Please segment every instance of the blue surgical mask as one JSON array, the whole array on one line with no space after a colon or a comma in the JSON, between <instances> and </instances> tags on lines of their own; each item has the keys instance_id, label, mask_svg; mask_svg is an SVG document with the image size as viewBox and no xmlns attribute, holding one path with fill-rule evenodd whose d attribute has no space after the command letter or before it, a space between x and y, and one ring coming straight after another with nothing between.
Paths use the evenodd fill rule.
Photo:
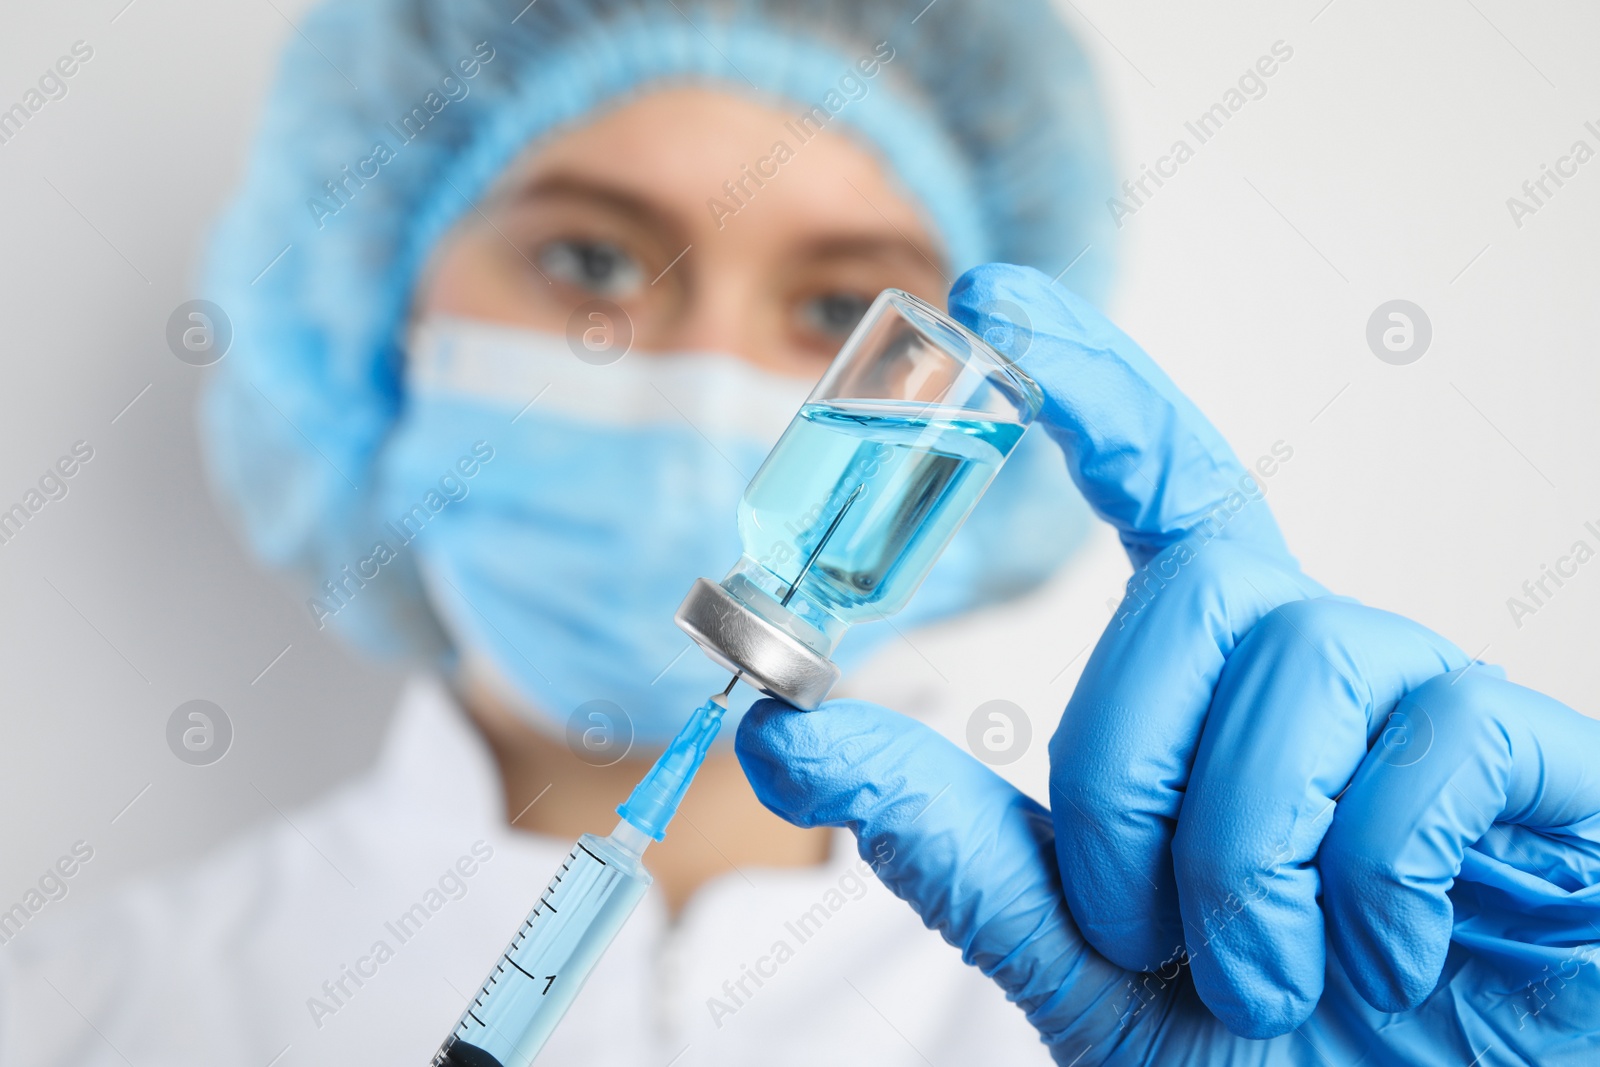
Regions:
<instances>
[{"instance_id":1,"label":"blue surgical mask","mask_svg":"<svg viewBox=\"0 0 1600 1067\"><path fill-rule=\"evenodd\" d=\"M646 748L664 746L692 710L729 680L675 627L673 613L696 577L719 578L741 556L735 509L744 487L808 395L813 382L766 372L731 355L633 353L603 367L583 361L560 335L437 315L419 322L408 341L407 408L384 454L385 512L419 529L410 543L432 603L468 671L494 688L531 724L576 742L592 725ZM833 657L847 671L877 645L912 626L1018 593L1046 577L1083 536L1088 514L1057 450L1041 436L1022 443L899 620L855 627ZM735 718L757 695L741 685L729 709Z\"/></svg>"},{"instance_id":2,"label":"blue surgical mask","mask_svg":"<svg viewBox=\"0 0 1600 1067\"><path fill-rule=\"evenodd\" d=\"M459 500L447 500L412 543L430 599L470 672L494 686L532 724L559 732L573 724L620 730L641 747L664 746L694 708L726 685L728 674L708 661L674 625L674 611L696 577L722 574L739 555L735 508L744 487L811 389L812 381L771 374L727 354L630 354L605 366L578 359L563 336L452 317L432 317L415 326L408 345L408 404L385 455L386 513L406 515L463 456L489 452ZM736 713L757 696L745 689Z\"/></svg>"}]
</instances>

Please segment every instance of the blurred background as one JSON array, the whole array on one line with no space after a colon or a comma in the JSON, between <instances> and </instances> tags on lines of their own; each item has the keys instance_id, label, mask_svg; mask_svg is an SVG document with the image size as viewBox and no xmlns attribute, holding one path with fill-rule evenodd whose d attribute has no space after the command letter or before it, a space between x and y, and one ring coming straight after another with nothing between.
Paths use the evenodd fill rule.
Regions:
<instances>
[{"instance_id":1,"label":"blurred background","mask_svg":"<svg viewBox=\"0 0 1600 1067\"><path fill-rule=\"evenodd\" d=\"M1215 4L1085 1L1061 5L1095 60L1114 120L1120 173L1135 182L1184 139L1194 154L1122 203L1121 276L1111 311L1218 424L1245 462L1291 449L1265 488L1306 570L1335 590L1418 619L1528 685L1600 714L1593 645L1600 614L1600 559L1533 601L1523 590L1581 541L1600 551L1600 371L1593 356L1600 331L1600 158L1531 199L1523 190L1582 141L1600 151L1600 9L1574 0L1531 7L1504 0L1318 0ZM11 902L77 839L96 851L58 915L132 874L177 862L334 786L372 761L402 674L361 660L315 626L290 587L254 566L209 498L196 451L193 406L206 371L177 360L167 344L167 318L190 297L198 252L243 160L277 53L309 4L299 0L97 0L0 11L0 109L16 102L59 57L93 50L55 98L0 146L0 512L19 502L64 455L93 456L0 552L0 900ZM1020 706L1033 727L1027 756L1003 770L1041 796L1047 739L1128 572L1114 539L1102 531L1087 554L1033 600L890 648L868 674L919 683L918 712L961 740L974 709L993 699ZM166 735L174 708L198 698L222 707L234 732L226 758L204 767L175 759ZM1190 128L1266 55L1276 72L1204 143ZM1413 347L1399 354L1369 344L1369 320L1395 299L1415 304Z\"/></svg>"}]
</instances>

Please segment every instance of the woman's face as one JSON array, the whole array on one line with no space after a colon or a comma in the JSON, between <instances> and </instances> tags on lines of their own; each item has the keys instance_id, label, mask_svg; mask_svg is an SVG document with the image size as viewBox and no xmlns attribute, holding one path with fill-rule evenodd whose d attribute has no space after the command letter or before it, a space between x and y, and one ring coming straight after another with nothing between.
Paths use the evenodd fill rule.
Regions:
<instances>
[{"instance_id":1,"label":"woman's face","mask_svg":"<svg viewBox=\"0 0 1600 1067\"><path fill-rule=\"evenodd\" d=\"M784 111L717 91L681 87L650 94L553 139L510 171L485 203L442 242L417 293L417 311L457 315L561 333L580 305L600 298L621 308L632 325L635 351L719 351L781 374L817 378L874 296L887 286L904 289L942 307L946 289L940 252L912 204L897 192L874 157L843 133L827 130L800 144ZM774 157L779 140L793 153L784 163Z\"/></svg>"}]
</instances>

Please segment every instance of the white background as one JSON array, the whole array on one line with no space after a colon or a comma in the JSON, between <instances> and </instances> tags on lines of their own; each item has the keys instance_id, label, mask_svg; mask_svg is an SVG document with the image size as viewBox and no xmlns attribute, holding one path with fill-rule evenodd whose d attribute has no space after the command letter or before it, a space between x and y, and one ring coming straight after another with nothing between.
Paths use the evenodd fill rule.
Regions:
<instances>
[{"instance_id":1,"label":"white background","mask_svg":"<svg viewBox=\"0 0 1600 1067\"><path fill-rule=\"evenodd\" d=\"M1247 463L1283 440L1295 455L1268 484L1270 499L1306 569L1335 590L1413 617L1584 711L1599 713L1600 560L1589 564L1519 629L1505 603L1522 585L1600 523L1597 334L1600 323L1600 160L1592 161L1519 230L1504 201L1581 137L1600 149L1584 120L1600 121L1600 12L1591 4L1455 0L1200 4L1091 1L1064 9L1094 55L1114 117L1121 173L1136 176L1279 39L1294 57L1122 230L1124 266L1114 314L1219 424ZM315 632L293 594L247 559L206 497L191 414L202 373L174 359L163 338L168 313L188 296L200 242L240 167L276 52L306 5L297 0L100 0L10 7L0 17L0 106L8 106L80 38L96 55L0 154L0 509L13 503L78 439L92 443L96 458L0 554L0 903L10 903L78 838L97 849L62 912L126 876L196 854L233 829L315 796L371 760L398 679ZM1034 746L1014 773L1033 788L1042 780L1045 741L1127 569L1105 536L1064 579L1028 608L914 638L881 665L959 737L970 710L993 697L1017 701L1033 719ZM225 707L237 731L229 756L206 769L182 765L165 746L165 722L177 704L201 696ZM1393 297L1417 302L1433 321L1433 347L1410 367L1380 363L1364 341L1368 315Z\"/></svg>"}]
</instances>

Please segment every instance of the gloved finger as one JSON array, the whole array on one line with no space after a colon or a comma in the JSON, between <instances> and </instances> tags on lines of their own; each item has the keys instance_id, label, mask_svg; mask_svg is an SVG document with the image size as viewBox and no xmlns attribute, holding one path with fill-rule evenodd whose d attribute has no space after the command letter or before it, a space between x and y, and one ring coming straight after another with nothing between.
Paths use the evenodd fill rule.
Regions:
<instances>
[{"instance_id":1,"label":"gloved finger","mask_svg":"<svg viewBox=\"0 0 1600 1067\"><path fill-rule=\"evenodd\" d=\"M1106 1009L1106 1000L1127 983L1128 975L1086 947L1063 903L1053 855L1050 813L982 764L921 723L860 700L834 700L806 714L771 699L757 702L740 722L735 751L757 795L774 813L799 826L847 826L857 837L860 854L885 885L1006 991L1053 1048L1070 1038L1100 1045L1120 1027L1117 1013Z\"/></svg>"},{"instance_id":2,"label":"gloved finger","mask_svg":"<svg viewBox=\"0 0 1600 1067\"><path fill-rule=\"evenodd\" d=\"M1045 396L1040 420L1065 453L1071 475L1096 512L1117 529L1136 568L1197 530L1216 526L1216 536L1241 541L1289 561L1288 552L1257 483L1209 421L1136 344L1092 306L1031 268L995 263L973 268L956 281L949 298L950 314L982 337L1039 384Z\"/></svg>"},{"instance_id":3,"label":"gloved finger","mask_svg":"<svg viewBox=\"0 0 1600 1067\"><path fill-rule=\"evenodd\" d=\"M1236 643L1266 614L1286 602L1323 594L1325 590L1298 572L1279 567L1241 545L1215 541L1180 544L1132 576L1124 603L1092 654L1051 743L1051 806L1057 814L1057 850L1069 907L1088 941L1113 961L1134 970L1154 970L1181 954L1185 940L1172 866L1171 844L1195 752L1218 679Z\"/></svg>"},{"instance_id":4,"label":"gloved finger","mask_svg":"<svg viewBox=\"0 0 1600 1067\"><path fill-rule=\"evenodd\" d=\"M1400 710L1415 741L1402 750L1374 747L1341 801L1324 845L1321 863L1331 939L1353 985L1369 1003L1383 1011L1404 1011L1423 1001L1437 985L1452 939L1475 952L1494 956L1503 971L1521 965L1531 980L1544 971L1570 981L1561 964L1573 960L1573 946L1600 943L1600 723L1555 700L1477 668L1432 680L1407 696Z\"/></svg>"},{"instance_id":5,"label":"gloved finger","mask_svg":"<svg viewBox=\"0 0 1600 1067\"><path fill-rule=\"evenodd\" d=\"M1040 420L1064 451L1071 475L1098 513L1117 528L1137 571L1119 615L1094 652L1052 745L1052 806L1057 813L1058 853L1070 906L1090 943L1116 962L1139 969L1161 966L1182 938L1167 846L1212 686L1233 643L1260 615L1286 600L1323 591L1299 575L1254 481L1213 427L1132 340L1085 302L1027 268L992 263L967 272L951 290L951 314L987 339L1038 382L1045 396Z\"/></svg>"},{"instance_id":6,"label":"gloved finger","mask_svg":"<svg viewBox=\"0 0 1600 1067\"><path fill-rule=\"evenodd\" d=\"M1322 994L1326 957L1317 854L1340 795L1368 753L1368 739L1383 730L1387 717L1407 692L1442 673L1465 666L1469 659L1450 642L1409 620L1339 597L1287 603L1262 620L1240 643L1222 673L1196 756L1173 843L1173 860L1193 978L1201 998L1232 1032L1254 1039L1287 1033L1308 1019Z\"/></svg>"}]
</instances>

